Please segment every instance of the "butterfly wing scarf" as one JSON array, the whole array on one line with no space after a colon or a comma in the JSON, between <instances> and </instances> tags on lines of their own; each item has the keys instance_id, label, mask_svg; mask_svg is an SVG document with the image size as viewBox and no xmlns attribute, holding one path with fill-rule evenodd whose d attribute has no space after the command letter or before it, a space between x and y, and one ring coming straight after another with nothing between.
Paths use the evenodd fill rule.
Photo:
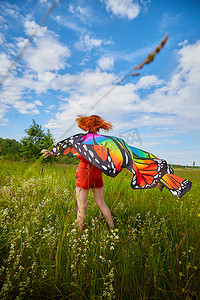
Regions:
<instances>
[{"instance_id":1,"label":"butterfly wing scarf","mask_svg":"<svg viewBox=\"0 0 200 300\"><path fill-rule=\"evenodd\" d=\"M114 177L121 172L122 169L125 168L132 172L133 176L131 182L131 187L134 189L144 189L153 188L157 186L161 189L165 187L178 197L182 197L191 187L191 182L185 179L183 179L173 174L173 169L169 166L165 160L158 158L152 154L126 144L124 140L116 137L90 133L85 134L77 134L61 141L56 144L51 151L56 156L60 156L64 155L78 153L90 163L97 167L105 174L111 177Z\"/></svg>"}]
</instances>

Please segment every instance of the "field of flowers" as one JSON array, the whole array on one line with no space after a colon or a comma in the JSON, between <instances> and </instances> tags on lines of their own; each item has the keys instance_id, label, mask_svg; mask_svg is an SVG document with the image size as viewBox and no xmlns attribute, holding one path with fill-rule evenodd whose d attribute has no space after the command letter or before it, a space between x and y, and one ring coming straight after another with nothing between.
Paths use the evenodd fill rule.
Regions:
<instances>
[{"instance_id":1,"label":"field of flowers","mask_svg":"<svg viewBox=\"0 0 200 300\"><path fill-rule=\"evenodd\" d=\"M89 195L86 222L82 235L77 231L76 222L76 215L77 207L75 193L75 165L52 164L43 166L40 162L34 164L4 161L0 162L0 299L4 300L37 299L121 299L200 299L200 170L194 169L183 169L175 170L176 174L193 181L192 190L180 200L164 189L162 193L157 189L141 191L135 191L131 189L130 184L131 174L124 171L115 178L104 177L104 189L105 201L110 208L115 222L115 229L109 231L108 227L93 199L92 191Z\"/></svg>"}]
</instances>

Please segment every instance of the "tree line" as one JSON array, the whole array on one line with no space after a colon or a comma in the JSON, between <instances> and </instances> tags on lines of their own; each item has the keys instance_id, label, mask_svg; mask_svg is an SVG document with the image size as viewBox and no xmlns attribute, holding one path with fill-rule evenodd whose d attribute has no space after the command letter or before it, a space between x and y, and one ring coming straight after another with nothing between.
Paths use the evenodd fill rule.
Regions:
<instances>
[{"instance_id":1,"label":"tree line","mask_svg":"<svg viewBox=\"0 0 200 300\"><path fill-rule=\"evenodd\" d=\"M49 128L46 133L43 129L41 125L37 124L35 120L33 120L31 125L30 125L28 129L25 129L26 136L21 139L20 141L16 141L15 139L6 139L0 138L0 156L6 159L16 160L24 158L26 160L32 160L36 159L41 155L40 151L45 148L48 149L54 142L54 140L52 134L51 135Z\"/></svg>"},{"instance_id":2,"label":"tree line","mask_svg":"<svg viewBox=\"0 0 200 300\"><path fill-rule=\"evenodd\" d=\"M41 149L47 149L54 144L54 139L49 129L48 128L46 133L43 129L41 125L37 124L35 120L33 119L31 124L29 128L24 130L26 134L19 142L14 139L6 139L0 138L0 155L1 159L16 160L23 160L24 162L29 161L33 161L37 159L41 156ZM47 158L46 161L52 161L56 160L59 162L71 162L76 159L71 157L71 158L66 157L58 160L55 158L51 159Z\"/></svg>"}]
</instances>

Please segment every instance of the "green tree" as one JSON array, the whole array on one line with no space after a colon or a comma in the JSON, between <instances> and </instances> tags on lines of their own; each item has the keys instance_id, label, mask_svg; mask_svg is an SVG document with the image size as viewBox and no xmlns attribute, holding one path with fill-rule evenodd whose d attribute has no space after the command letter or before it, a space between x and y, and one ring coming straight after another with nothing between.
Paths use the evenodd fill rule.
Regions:
<instances>
[{"instance_id":1,"label":"green tree","mask_svg":"<svg viewBox=\"0 0 200 300\"><path fill-rule=\"evenodd\" d=\"M21 139L22 149L23 154L25 154L26 159L34 159L38 158L41 154L41 150L44 148L48 149L54 142L53 139L52 134L51 134L49 129L48 129L46 134L44 131L41 125L37 124L35 120L33 118L33 124L27 129L25 129L27 136Z\"/></svg>"},{"instance_id":2,"label":"green tree","mask_svg":"<svg viewBox=\"0 0 200 300\"><path fill-rule=\"evenodd\" d=\"M0 138L0 155L4 157L2 158L14 160L20 159L22 155L21 154L21 146L20 142L19 142L14 139L6 139Z\"/></svg>"}]
</instances>

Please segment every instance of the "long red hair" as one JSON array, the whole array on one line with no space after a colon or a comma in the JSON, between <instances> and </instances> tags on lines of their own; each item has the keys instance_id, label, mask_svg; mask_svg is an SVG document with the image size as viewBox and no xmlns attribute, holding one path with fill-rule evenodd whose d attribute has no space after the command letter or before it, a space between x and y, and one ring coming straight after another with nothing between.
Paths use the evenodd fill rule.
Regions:
<instances>
[{"instance_id":1,"label":"long red hair","mask_svg":"<svg viewBox=\"0 0 200 300\"><path fill-rule=\"evenodd\" d=\"M113 125L109 122L105 122L102 118L97 115L92 115L88 117L86 117L82 115L78 115L78 119L77 117L76 120L78 124L79 128L80 128L85 131L92 132L90 133L95 133L99 132L100 128L101 129L105 131L108 131L112 129L113 127Z\"/></svg>"}]
</instances>

